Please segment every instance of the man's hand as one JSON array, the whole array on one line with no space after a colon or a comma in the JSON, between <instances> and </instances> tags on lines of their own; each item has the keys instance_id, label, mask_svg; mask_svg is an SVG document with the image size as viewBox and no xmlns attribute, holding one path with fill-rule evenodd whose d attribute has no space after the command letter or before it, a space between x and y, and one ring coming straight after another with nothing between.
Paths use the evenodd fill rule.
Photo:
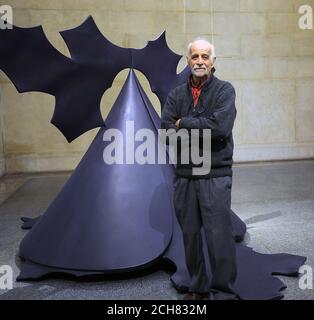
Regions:
<instances>
[{"instance_id":1,"label":"man's hand","mask_svg":"<svg viewBox=\"0 0 314 320\"><path fill-rule=\"evenodd\" d=\"M181 119L178 119L175 123L175 125L178 129L180 127L180 123Z\"/></svg>"}]
</instances>

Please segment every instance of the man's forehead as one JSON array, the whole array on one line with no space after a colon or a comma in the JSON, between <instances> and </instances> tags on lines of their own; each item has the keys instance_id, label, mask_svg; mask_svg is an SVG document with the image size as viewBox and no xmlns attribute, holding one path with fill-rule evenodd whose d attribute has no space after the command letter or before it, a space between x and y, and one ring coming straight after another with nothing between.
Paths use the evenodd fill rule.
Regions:
<instances>
[{"instance_id":1,"label":"man's forehead","mask_svg":"<svg viewBox=\"0 0 314 320\"><path fill-rule=\"evenodd\" d=\"M202 40L198 40L194 42L193 42L190 49L191 53L195 51L199 51L206 52L210 53L212 48L210 44L206 41Z\"/></svg>"}]
</instances>

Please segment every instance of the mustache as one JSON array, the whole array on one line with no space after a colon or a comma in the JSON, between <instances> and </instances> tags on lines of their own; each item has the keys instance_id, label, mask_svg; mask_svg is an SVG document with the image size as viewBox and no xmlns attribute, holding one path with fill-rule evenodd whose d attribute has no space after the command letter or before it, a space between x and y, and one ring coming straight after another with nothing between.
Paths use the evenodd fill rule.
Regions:
<instances>
[{"instance_id":1,"label":"mustache","mask_svg":"<svg viewBox=\"0 0 314 320\"><path fill-rule=\"evenodd\" d=\"M199 67L195 66L194 68L193 66L193 70L206 70L206 68L204 67Z\"/></svg>"}]
</instances>

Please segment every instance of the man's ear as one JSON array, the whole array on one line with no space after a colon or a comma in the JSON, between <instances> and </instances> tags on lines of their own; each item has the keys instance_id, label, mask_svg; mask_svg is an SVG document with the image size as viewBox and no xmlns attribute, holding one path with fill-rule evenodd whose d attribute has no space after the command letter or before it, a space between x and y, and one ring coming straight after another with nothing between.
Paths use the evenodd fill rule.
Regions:
<instances>
[{"instance_id":1,"label":"man's ear","mask_svg":"<svg viewBox=\"0 0 314 320\"><path fill-rule=\"evenodd\" d=\"M211 67L213 68L214 66L215 60L216 62L216 57L214 57L212 61Z\"/></svg>"}]
</instances>

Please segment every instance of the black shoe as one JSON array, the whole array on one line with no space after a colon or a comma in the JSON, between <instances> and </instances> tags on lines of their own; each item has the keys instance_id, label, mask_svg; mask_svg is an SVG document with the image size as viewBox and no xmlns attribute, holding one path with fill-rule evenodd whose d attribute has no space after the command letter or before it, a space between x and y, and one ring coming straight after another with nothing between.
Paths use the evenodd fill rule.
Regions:
<instances>
[{"instance_id":1,"label":"black shoe","mask_svg":"<svg viewBox=\"0 0 314 320\"><path fill-rule=\"evenodd\" d=\"M204 300L208 298L208 293L198 293L190 292L186 294L185 294L183 298L183 300Z\"/></svg>"},{"instance_id":2,"label":"black shoe","mask_svg":"<svg viewBox=\"0 0 314 320\"><path fill-rule=\"evenodd\" d=\"M210 292L209 297L210 300L239 300L239 297L235 294L234 293L218 291L214 290L215 291Z\"/></svg>"}]
</instances>

